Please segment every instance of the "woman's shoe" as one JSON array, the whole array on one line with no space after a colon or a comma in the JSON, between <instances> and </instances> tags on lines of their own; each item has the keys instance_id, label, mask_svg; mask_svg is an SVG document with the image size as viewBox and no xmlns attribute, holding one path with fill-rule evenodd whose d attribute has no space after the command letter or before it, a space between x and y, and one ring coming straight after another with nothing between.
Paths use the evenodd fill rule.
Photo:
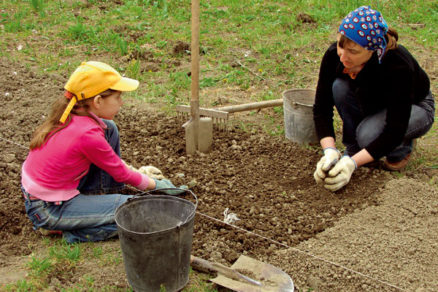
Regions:
<instances>
[{"instance_id":1,"label":"woman's shoe","mask_svg":"<svg viewBox=\"0 0 438 292\"><path fill-rule=\"evenodd\" d=\"M409 161L411 154L411 153L407 155L400 161L396 162L389 162L386 158L384 162L384 167L386 170L393 171L399 171L405 168L407 165Z\"/></svg>"}]
</instances>

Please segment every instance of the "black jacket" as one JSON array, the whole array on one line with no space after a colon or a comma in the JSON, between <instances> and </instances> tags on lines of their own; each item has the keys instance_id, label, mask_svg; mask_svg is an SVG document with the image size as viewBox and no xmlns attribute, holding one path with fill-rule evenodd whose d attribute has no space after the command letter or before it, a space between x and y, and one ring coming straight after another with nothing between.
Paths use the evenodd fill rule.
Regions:
<instances>
[{"instance_id":1,"label":"black jacket","mask_svg":"<svg viewBox=\"0 0 438 292\"><path fill-rule=\"evenodd\" d=\"M372 115L386 108L387 112L386 125L382 134L365 148L375 160L387 154L397 146L401 144L407 128L410 116L412 104L415 104L424 99L430 92L430 82L427 75L407 49L400 45L396 49L388 50L379 65L377 56L375 52L354 80L349 80L355 90L355 96L364 116ZM322 60L316 92L315 104L313 108L314 118L317 134L319 139L330 136L335 138L333 123L333 115L334 103L332 91L332 85L336 78L351 79L348 75L343 73L344 67L337 54L336 42L328 48Z\"/></svg>"}]
</instances>

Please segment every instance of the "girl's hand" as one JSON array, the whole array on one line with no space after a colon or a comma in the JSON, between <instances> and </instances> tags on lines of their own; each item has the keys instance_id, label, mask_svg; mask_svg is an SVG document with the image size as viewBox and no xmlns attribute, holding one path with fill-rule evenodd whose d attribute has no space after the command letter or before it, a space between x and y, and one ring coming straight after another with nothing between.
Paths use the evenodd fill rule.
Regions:
<instances>
[{"instance_id":1,"label":"girl's hand","mask_svg":"<svg viewBox=\"0 0 438 292\"><path fill-rule=\"evenodd\" d=\"M154 178L160 180L165 178L161 170L153 166L149 165L150 166L143 166L138 169L138 173L139 172L148 176L151 178Z\"/></svg>"},{"instance_id":2,"label":"girl's hand","mask_svg":"<svg viewBox=\"0 0 438 292\"><path fill-rule=\"evenodd\" d=\"M160 180L156 179L152 179L155 181L155 186L154 190L157 190L162 192L168 195L178 195L184 193L188 188L187 186L183 185L178 188L175 186L173 184L170 180L166 179L162 179Z\"/></svg>"}]
</instances>

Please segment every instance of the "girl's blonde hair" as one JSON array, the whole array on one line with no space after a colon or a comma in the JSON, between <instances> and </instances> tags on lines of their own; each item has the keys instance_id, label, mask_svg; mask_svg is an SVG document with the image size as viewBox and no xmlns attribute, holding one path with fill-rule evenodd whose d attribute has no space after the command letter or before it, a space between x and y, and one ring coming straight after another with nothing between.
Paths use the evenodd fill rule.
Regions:
<instances>
[{"instance_id":1,"label":"girl's blonde hair","mask_svg":"<svg viewBox=\"0 0 438 292\"><path fill-rule=\"evenodd\" d=\"M70 100L63 96L59 98L52 104L51 111L49 115L45 121L39 126L36 129L32 136L29 146L30 150L36 149L42 146L52 135L66 127L70 123L71 119L71 114L74 114L84 116L91 116L88 112L90 107L90 103L94 97L89 98L77 102L72 110L65 123L60 123L59 121L64 112L65 109L70 101ZM117 91L109 89L99 94L103 98L105 98Z\"/></svg>"},{"instance_id":2,"label":"girl's blonde hair","mask_svg":"<svg viewBox=\"0 0 438 292\"><path fill-rule=\"evenodd\" d=\"M387 42L386 53L389 49L390 50L397 48L398 44L397 43L399 37L397 32L395 29L391 28L389 28L386 35L385 36ZM339 47L344 48L344 45L349 43L350 42L354 42L354 41L345 36L341 34L339 41L338 40Z\"/></svg>"}]
</instances>

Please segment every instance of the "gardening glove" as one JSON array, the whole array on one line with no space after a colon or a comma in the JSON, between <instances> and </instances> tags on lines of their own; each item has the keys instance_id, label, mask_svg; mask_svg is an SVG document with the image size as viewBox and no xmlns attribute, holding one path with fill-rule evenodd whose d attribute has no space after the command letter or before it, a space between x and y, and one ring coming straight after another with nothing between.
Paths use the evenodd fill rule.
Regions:
<instances>
[{"instance_id":1,"label":"gardening glove","mask_svg":"<svg viewBox=\"0 0 438 292\"><path fill-rule=\"evenodd\" d=\"M314 175L315 180L318 184L323 183L323 182L327 175L327 173L338 161L341 155L339 151L336 148L328 147L324 149L324 155L319 161L317 164L316 172L315 170Z\"/></svg>"},{"instance_id":2,"label":"gardening glove","mask_svg":"<svg viewBox=\"0 0 438 292\"><path fill-rule=\"evenodd\" d=\"M162 175L162 171L157 168L153 166L149 165L150 166L143 166L138 169L138 173L139 172L146 175L151 178L154 178L160 180L165 178L163 174Z\"/></svg>"},{"instance_id":3,"label":"gardening glove","mask_svg":"<svg viewBox=\"0 0 438 292\"><path fill-rule=\"evenodd\" d=\"M350 156L346 155L341 158L332 169L328 172L328 176L324 180L324 187L329 190L334 192L338 190L347 184L350 180L352 174L357 167L356 163Z\"/></svg>"},{"instance_id":4,"label":"gardening glove","mask_svg":"<svg viewBox=\"0 0 438 292\"><path fill-rule=\"evenodd\" d=\"M160 192L162 192L168 195L176 195L183 194L188 188L187 186L183 185L178 188L175 186L173 184L170 180L166 179L161 179L151 178L155 181L156 185L155 189L152 190L155 190L160 191L161 189L165 189Z\"/></svg>"}]
</instances>

